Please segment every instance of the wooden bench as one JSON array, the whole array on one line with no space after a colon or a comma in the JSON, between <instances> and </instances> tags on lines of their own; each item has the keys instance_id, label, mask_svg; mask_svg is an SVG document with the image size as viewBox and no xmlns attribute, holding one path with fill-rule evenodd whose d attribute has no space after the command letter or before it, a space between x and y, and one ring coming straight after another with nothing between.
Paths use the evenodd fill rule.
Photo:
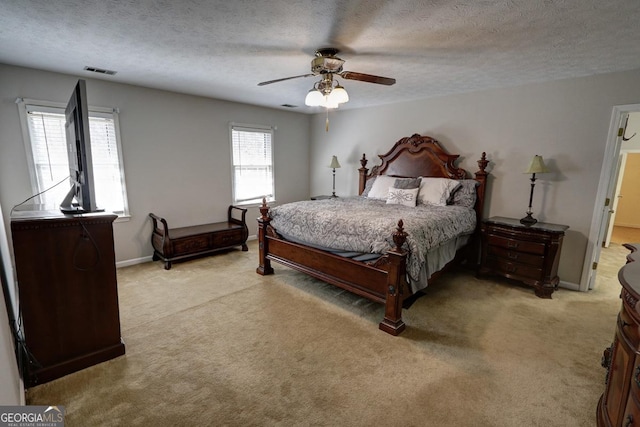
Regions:
<instances>
[{"instance_id":1,"label":"wooden bench","mask_svg":"<svg viewBox=\"0 0 640 427\"><path fill-rule=\"evenodd\" d=\"M151 242L154 249L153 260L164 260L164 269L169 270L173 262L202 256L241 245L243 252L248 250L246 243L248 236L248 230L245 218L247 210L231 205L228 209L228 218L226 222L214 223L170 229L165 219L152 213L148 214L153 221L153 230L151 238ZM240 220L233 216L234 212L242 214Z\"/></svg>"}]
</instances>

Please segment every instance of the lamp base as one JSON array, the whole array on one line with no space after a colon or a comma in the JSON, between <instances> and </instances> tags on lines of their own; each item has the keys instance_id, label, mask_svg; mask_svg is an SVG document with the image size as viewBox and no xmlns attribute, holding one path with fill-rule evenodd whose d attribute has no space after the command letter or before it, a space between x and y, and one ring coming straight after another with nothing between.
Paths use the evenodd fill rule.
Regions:
<instances>
[{"instance_id":1,"label":"lamp base","mask_svg":"<svg viewBox=\"0 0 640 427\"><path fill-rule=\"evenodd\" d=\"M521 219L520 218L520 223L527 226L530 226L538 222L537 221L535 218L533 218L531 213L527 213L527 216Z\"/></svg>"}]
</instances>

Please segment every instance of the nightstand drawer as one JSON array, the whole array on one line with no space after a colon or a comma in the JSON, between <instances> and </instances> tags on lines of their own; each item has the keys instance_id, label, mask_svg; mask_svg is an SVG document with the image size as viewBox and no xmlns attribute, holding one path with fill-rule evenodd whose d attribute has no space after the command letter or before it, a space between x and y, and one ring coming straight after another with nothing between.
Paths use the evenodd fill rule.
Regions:
<instances>
[{"instance_id":1,"label":"nightstand drawer","mask_svg":"<svg viewBox=\"0 0 640 427\"><path fill-rule=\"evenodd\" d=\"M496 246L488 246L488 255L495 256L499 258L503 258L505 261L521 263L527 264L536 267L542 268L544 263L544 257L541 255L537 255L524 252L520 252L515 250L510 250L502 247Z\"/></svg>"},{"instance_id":2,"label":"nightstand drawer","mask_svg":"<svg viewBox=\"0 0 640 427\"><path fill-rule=\"evenodd\" d=\"M524 264L508 262L501 258L487 257L487 266L492 269L497 273L509 276L516 276L536 280L541 280L542 276L542 268L536 268L532 266Z\"/></svg>"},{"instance_id":3,"label":"nightstand drawer","mask_svg":"<svg viewBox=\"0 0 640 427\"><path fill-rule=\"evenodd\" d=\"M488 237L488 244L493 246L497 246L521 252L526 252L540 255L544 255L546 246L545 243L541 243L521 240L506 238L506 237L490 234Z\"/></svg>"},{"instance_id":4,"label":"nightstand drawer","mask_svg":"<svg viewBox=\"0 0 640 427\"><path fill-rule=\"evenodd\" d=\"M479 276L494 274L514 279L533 287L537 296L543 298L549 298L557 287L560 280L557 273L564 232L569 227L562 225L538 222L532 225L523 225L518 219L502 217L493 217L482 221L480 229L481 235L482 251L480 265L478 271Z\"/></svg>"}]
</instances>

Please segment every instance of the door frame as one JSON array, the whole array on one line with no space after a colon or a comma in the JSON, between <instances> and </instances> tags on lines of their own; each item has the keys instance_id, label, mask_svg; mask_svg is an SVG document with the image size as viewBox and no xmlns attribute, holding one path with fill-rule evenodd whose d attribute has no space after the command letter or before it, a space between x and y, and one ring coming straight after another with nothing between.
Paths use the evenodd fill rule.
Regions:
<instances>
[{"instance_id":1,"label":"door frame","mask_svg":"<svg viewBox=\"0 0 640 427\"><path fill-rule=\"evenodd\" d=\"M608 134L594 206L594 210L589 234L580 283L580 291L586 291L593 288L597 269L592 268L593 264L598 262L603 239L607 228L610 206L605 206L605 199L611 196L616 184L618 163L621 147L622 137L618 135L618 129L624 126L623 120L631 113L640 111L640 104L627 104L613 107Z\"/></svg>"}]
</instances>

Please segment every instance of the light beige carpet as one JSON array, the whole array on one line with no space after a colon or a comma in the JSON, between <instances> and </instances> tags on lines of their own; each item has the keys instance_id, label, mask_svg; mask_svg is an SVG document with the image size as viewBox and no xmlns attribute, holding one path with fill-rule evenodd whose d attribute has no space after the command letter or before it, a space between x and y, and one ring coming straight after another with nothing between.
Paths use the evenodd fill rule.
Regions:
<instances>
[{"instance_id":1,"label":"light beige carpet","mask_svg":"<svg viewBox=\"0 0 640 427\"><path fill-rule=\"evenodd\" d=\"M236 251L175 265L167 272L158 261L118 270L122 335L126 345L126 355L28 390L28 404L66 406L66 426L372 426L594 426L597 401L604 388L605 371L600 365L602 351L611 343L620 304L616 270L624 264L625 250L615 245L602 253L611 267L602 269L596 289L587 293L558 289L551 300L536 298L531 289L503 280L479 280L469 271L446 275L403 314L408 329L397 338L377 330L384 308L274 263L275 276L257 276L257 243L253 241L248 252Z\"/></svg>"}]
</instances>

